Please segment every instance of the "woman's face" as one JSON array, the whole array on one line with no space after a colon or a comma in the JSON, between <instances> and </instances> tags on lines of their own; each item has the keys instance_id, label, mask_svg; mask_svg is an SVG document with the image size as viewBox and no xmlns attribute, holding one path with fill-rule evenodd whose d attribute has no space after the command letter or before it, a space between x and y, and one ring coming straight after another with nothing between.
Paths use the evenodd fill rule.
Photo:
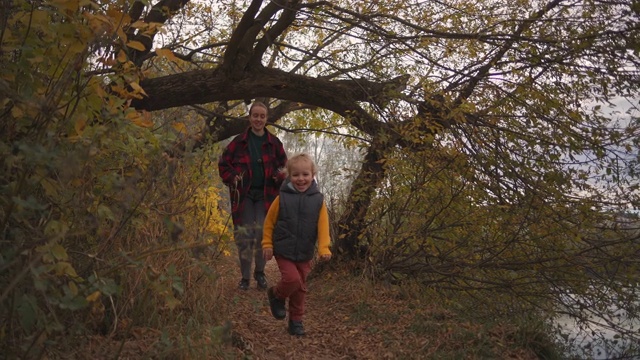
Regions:
<instances>
[{"instance_id":1,"label":"woman's face","mask_svg":"<svg viewBox=\"0 0 640 360\"><path fill-rule=\"evenodd\" d=\"M303 192L307 190L311 186L313 179L313 173L312 164L307 161L297 161L296 163L291 165L290 181L299 192Z\"/></svg>"},{"instance_id":2,"label":"woman's face","mask_svg":"<svg viewBox=\"0 0 640 360\"><path fill-rule=\"evenodd\" d=\"M263 134L267 119L267 111L264 107L260 106L254 106L251 110L250 116L249 118L251 126L253 132L259 135Z\"/></svg>"}]
</instances>

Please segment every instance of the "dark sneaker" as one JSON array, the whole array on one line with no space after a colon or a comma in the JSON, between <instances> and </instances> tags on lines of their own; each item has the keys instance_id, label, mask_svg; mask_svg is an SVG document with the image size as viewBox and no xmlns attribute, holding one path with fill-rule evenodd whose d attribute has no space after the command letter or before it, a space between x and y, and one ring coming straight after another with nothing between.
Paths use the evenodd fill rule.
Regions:
<instances>
[{"instance_id":1,"label":"dark sneaker","mask_svg":"<svg viewBox=\"0 0 640 360\"><path fill-rule=\"evenodd\" d=\"M254 275L254 279L256 280L258 289L263 290L267 289L267 285L268 286L266 278L264 272L256 272Z\"/></svg>"},{"instance_id":2,"label":"dark sneaker","mask_svg":"<svg viewBox=\"0 0 640 360\"><path fill-rule=\"evenodd\" d=\"M238 288L241 290L248 290L249 286L249 279L241 279L239 283L238 284Z\"/></svg>"},{"instance_id":3,"label":"dark sneaker","mask_svg":"<svg viewBox=\"0 0 640 360\"><path fill-rule=\"evenodd\" d=\"M304 336L305 334L304 327L302 321L294 321L290 320L288 323L288 331L290 335L300 336Z\"/></svg>"},{"instance_id":4,"label":"dark sneaker","mask_svg":"<svg viewBox=\"0 0 640 360\"><path fill-rule=\"evenodd\" d=\"M285 319L286 315L285 300L279 299L275 296L274 288L272 287L268 289L267 294L271 312L274 317L279 320Z\"/></svg>"}]
</instances>

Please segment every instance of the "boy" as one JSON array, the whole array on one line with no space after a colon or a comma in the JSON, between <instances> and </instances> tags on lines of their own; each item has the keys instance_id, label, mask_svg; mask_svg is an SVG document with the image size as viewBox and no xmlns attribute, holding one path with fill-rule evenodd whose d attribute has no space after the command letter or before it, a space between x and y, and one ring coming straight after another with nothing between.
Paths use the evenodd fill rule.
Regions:
<instances>
[{"instance_id":1,"label":"boy","mask_svg":"<svg viewBox=\"0 0 640 360\"><path fill-rule=\"evenodd\" d=\"M305 334L302 320L304 312L307 276L311 269L311 264L317 243L320 261L328 261L331 257L328 213L323 197L314 178L317 172L315 164L308 154L298 154L288 160L286 166L287 178L280 188L280 193L269 209L264 223L262 245L264 258L268 261L275 256L282 277L276 286L269 288L267 294L272 314L277 320L286 318L285 299L289 298L289 313L288 332L292 335L301 336Z\"/></svg>"}]
</instances>

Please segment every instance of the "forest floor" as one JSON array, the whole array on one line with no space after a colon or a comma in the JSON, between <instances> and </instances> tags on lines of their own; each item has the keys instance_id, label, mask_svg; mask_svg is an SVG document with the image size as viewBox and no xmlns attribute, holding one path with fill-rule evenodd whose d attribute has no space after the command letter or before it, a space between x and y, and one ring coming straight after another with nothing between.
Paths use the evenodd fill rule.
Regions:
<instances>
[{"instance_id":1,"label":"forest floor","mask_svg":"<svg viewBox=\"0 0 640 360\"><path fill-rule=\"evenodd\" d=\"M233 256L227 256L217 263L215 270L217 281L197 283L198 296L191 300L191 307L178 316L182 323L195 323L195 330L190 333L182 328L171 329L172 319L164 329L132 325L122 336L95 337L79 357L95 359L142 359L250 359L254 360L309 359L317 360L364 359L537 359L549 357L536 355L534 351L537 334L524 332L514 324L482 324L463 318L406 288L367 281L352 271L332 269L320 272L312 271L309 282L304 322L306 337L290 336L287 331L287 320L276 320L271 315L265 290L257 290L253 280L248 291L237 289L239 271ZM275 260L270 260L265 270L270 286L280 278ZM217 336L207 330L216 328L220 331ZM190 339L188 345L175 338ZM217 324L207 324L206 315L211 314L209 321ZM201 314L194 313L193 308L200 308Z\"/></svg>"},{"instance_id":2,"label":"forest floor","mask_svg":"<svg viewBox=\"0 0 640 360\"><path fill-rule=\"evenodd\" d=\"M229 316L232 326L232 345L239 359L361 359L539 359L532 350L512 345L517 339L517 329L502 325L488 329L484 326L463 321L450 312L404 292L398 286L387 286L364 281L362 276L325 271L310 276L304 322L306 337L290 336L287 331L287 320L275 320L270 313L266 292L257 289L253 280L248 291L237 290L238 274L237 266L231 261L226 264L222 281L223 287L230 290L226 293L227 301L231 304ZM276 261L268 261L265 271L271 286L280 278Z\"/></svg>"}]
</instances>

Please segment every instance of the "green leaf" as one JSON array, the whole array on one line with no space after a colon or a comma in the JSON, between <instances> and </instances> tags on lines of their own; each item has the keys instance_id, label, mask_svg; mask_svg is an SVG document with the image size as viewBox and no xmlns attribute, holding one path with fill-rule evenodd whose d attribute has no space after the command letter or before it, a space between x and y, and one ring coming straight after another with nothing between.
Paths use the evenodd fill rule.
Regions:
<instances>
[{"instance_id":1,"label":"green leaf","mask_svg":"<svg viewBox=\"0 0 640 360\"><path fill-rule=\"evenodd\" d=\"M26 294L22 296L18 306L17 311L19 318L20 323L24 330L28 332L32 331L37 320L37 314L39 311L35 298L31 295Z\"/></svg>"},{"instance_id":2,"label":"green leaf","mask_svg":"<svg viewBox=\"0 0 640 360\"><path fill-rule=\"evenodd\" d=\"M182 282L179 278L177 282L174 278L174 280L172 283L172 288L179 292L180 294L184 293L184 287Z\"/></svg>"},{"instance_id":3,"label":"green leaf","mask_svg":"<svg viewBox=\"0 0 640 360\"><path fill-rule=\"evenodd\" d=\"M75 296L73 297L67 297L63 298L59 305L60 308L65 309L73 310L77 310L85 308L89 305L89 303L84 297L80 296Z\"/></svg>"},{"instance_id":4,"label":"green leaf","mask_svg":"<svg viewBox=\"0 0 640 360\"><path fill-rule=\"evenodd\" d=\"M175 297L171 295L167 295L165 298L165 302L168 308L173 310L176 307L181 304L180 300L176 299Z\"/></svg>"},{"instance_id":5,"label":"green leaf","mask_svg":"<svg viewBox=\"0 0 640 360\"><path fill-rule=\"evenodd\" d=\"M113 213L109 207L103 204L100 204L97 209L97 213L100 218L105 219L112 220L110 221L115 221L115 217Z\"/></svg>"},{"instance_id":6,"label":"green leaf","mask_svg":"<svg viewBox=\"0 0 640 360\"><path fill-rule=\"evenodd\" d=\"M68 260L68 255L65 248L59 244L55 244L51 249L51 252L55 259L60 260Z\"/></svg>"},{"instance_id":7,"label":"green leaf","mask_svg":"<svg viewBox=\"0 0 640 360\"><path fill-rule=\"evenodd\" d=\"M109 296L117 294L120 290L120 286L112 279L108 279L104 278L106 279L101 279L96 282L95 285L101 292L107 296Z\"/></svg>"},{"instance_id":8,"label":"green leaf","mask_svg":"<svg viewBox=\"0 0 640 360\"><path fill-rule=\"evenodd\" d=\"M75 270L71 264L71 263L64 261L60 261L54 265L54 268L56 275L61 276L66 275L70 276L74 278L78 278L78 276Z\"/></svg>"},{"instance_id":9,"label":"green leaf","mask_svg":"<svg viewBox=\"0 0 640 360\"><path fill-rule=\"evenodd\" d=\"M51 220L45 225L44 232L48 237L55 238L63 235L67 232L68 228L66 224L57 220Z\"/></svg>"},{"instance_id":10,"label":"green leaf","mask_svg":"<svg viewBox=\"0 0 640 360\"><path fill-rule=\"evenodd\" d=\"M56 182L49 178L43 178L40 182L41 185L48 196L54 198L58 196L58 186Z\"/></svg>"}]
</instances>

